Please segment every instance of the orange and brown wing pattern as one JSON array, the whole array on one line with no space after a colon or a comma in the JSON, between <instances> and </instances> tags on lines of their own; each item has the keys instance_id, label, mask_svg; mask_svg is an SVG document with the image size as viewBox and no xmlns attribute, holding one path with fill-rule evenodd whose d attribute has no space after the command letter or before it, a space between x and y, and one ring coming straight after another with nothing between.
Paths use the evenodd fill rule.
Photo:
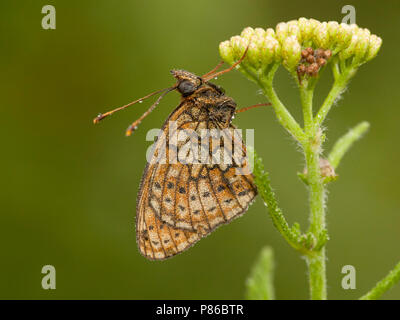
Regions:
<instances>
[{"instance_id":1,"label":"orange and brown wing pattern","mask_svg":"<svg viewBox=\"0 0 400 320\"><path fill-rule=\"evenodd\" d=\"M137 214L137 242L141 253L147 258L153 260L161 260L170 257L183 251L192 245L200 239L199 235L195 232L192 232L172 227L163 222L156 216L154 206L149 204L148 192L142 196L138 206L140 206L140 210ZM142 187L147 189L149 181L146 181Z\"/></svg>"},{"instance_id":2,"label":"orange and brown wing pattern","mask_svg":"<svg viewBox=\"0 0 400 320\"><path fill-rule=\"evenodd\" d=\"M225 224L244 213L255 197L257 192L251 174L246 172L248 164L245 155L245 148L240 136L236 135L232 125L224 133L229 139L224 141L223 149L229 154L239 154L244 157L242 161L228 164L196 164L170 163L168 155L178 155L185 144L185 139L171 146L169 137L167 125L168 121L176 121L178 129L191 129L198 132L202 129L218 128L218 126L209 121L201 109L193 105L185 108L179 107L172 113L163 128L164 135L160 135L154 147L153 160L148 165L143 176L138 198L137 211L137 240L140 251L144 256L150 259L159 260L173 256L183 251L211 232L220 225ZM209 157L215 157L217 146L221 147L221 139L210 136ZM166 161L162 163L155 161L161 152L165 148ZM234 144L225 142L235 140ZM243 172L238 175L238 170Z\"/></svg>"}]
</instances>

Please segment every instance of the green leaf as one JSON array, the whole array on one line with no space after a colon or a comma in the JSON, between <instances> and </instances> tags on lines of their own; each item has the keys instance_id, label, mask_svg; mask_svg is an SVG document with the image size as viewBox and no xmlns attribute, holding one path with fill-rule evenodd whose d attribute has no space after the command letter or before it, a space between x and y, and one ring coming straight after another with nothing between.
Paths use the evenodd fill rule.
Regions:
<instances>
[{"instance_id":1,"label":"green leaf","mask_svg":"<svg viewBox=\"0 0 400 320\"><path fill-rule=\"evenodd\" d=\"M300 227L297 223L292 229L288 224L281 210L278 206L278 204L270 182L269 175L265 170L261 158L257 156L255 150L249 147L248 150L249 159L254 159L254 171L255 181L259 193L268 209L269 214L275 226L289 244L294 248L304 254L308 253L306 248L301 244L301 236Z\"/></svg>"},{"instance_id":2,"label":"green leaf","mask_svg":"<svg viewBox=\"0 0 400 320\"><path fill-rule=\"evenodd\" d=\"M275 296L273 283L274 261L274 257L272 248L268 247L264 247L261 252L251 271L249 277L246 282L246 299L253 300L271 300L275 299Z\"/></svg>"}]
</instances>

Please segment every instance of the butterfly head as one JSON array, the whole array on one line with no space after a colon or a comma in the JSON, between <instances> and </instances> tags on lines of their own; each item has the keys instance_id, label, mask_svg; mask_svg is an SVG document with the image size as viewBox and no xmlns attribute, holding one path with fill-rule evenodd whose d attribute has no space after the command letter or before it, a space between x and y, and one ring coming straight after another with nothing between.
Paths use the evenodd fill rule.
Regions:
<instances>
[{"instance_id":1,"label":"butterfly head","mask_svg":"<svg viewBox=\"0 0 400 320\"><path fill-rule=\"evenodd\" d=\"M183 70L172 70L171 72L173 76L177 79L176 89L182 94L182 96L186 97L192 94L204 83L202 79L196 75L187 71Z\"/></svg>"}]
</instances>

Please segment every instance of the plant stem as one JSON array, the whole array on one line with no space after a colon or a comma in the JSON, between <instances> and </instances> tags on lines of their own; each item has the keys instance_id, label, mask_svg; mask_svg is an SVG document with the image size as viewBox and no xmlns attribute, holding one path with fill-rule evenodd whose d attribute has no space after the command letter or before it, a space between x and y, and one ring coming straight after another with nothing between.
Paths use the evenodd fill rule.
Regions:
<instances>
[{"instance_id":1,"label":"plant stem","mask_svg":"<svg viewBox=\"0 0 400 320\"><path fill-rule=\"evenodd\" d=\"M354 143L356 141L362 137L364 133L369 129L369 123L364 121L355 127L351 129L336 142L329 155L328 159L333 168L336 169L344 155L350 148Z\"/></svg>"},{"instance_id":2,"label":"plant stem","mask_svg":"<svg viewBox=\"0 0 400 320\"><path fill-rule=\"evenodd\" d=\"M327 115L335 101L339 96L345 88L349 81L352 76L356 73L356 69L349 68L349 69L342 70L342 74L337 70L338 66L336 63L333 67L335 78L334 83L328 95L324 101L322 105L315 118L315 124L314 124L316 128L320 128Z\"/></svg>"},{"instance_id":3,"label":"plant stem","mask_svg":"<svg viewBox=\"0 0 400 320\"><path fill-rule=\"evenodd\" d=\"M385 278L378 282L374 288L372 289L366 294L359 299L361 300L375 300L380 298L382 294L386 292L388 290L395 284L400 281L400 263L398 263L395 267Z\"/></svg>"},{"instance_id":4,"label":"plant stem","mask_svg":"<svg viewBox=\"0 0 400 320\"><path fill-rule=\"evenodd\" d=\"M266 70L264 70L263 75L258 74L252 70L242 65L241 68L249 79L253 81L262 88L264 94L270 101L274 110L278 120L283 127L292 135L294 139L300 142L304 140L305 136L304 132L297 122L281 101L275 91L273 87L273 80L275 73L279 66L278 62Z\"/></svg>"},{"instance_id":5,"label":"plant stem","mask_svg":"<svg viewBox=\"0 0 400 320\"><path fill-rule=\"evenodd\" d=\"M317 148L312 141L306 145L304 149L307 165L307 175L309 187L310 219L310 230L316 239L318 239L320 234L325 231L325 217L324 202L325 194L324 185L320 175L319 158L319 144ZM319 251L315 251L306 256L307 263L309 271L310 298L314 300L323 300L327 298L326 281L325 249L323 246Z\"/></svg>"},{"instance_id":6,"label":"plant stem","mask_svg":"<svg viewBox=\"0 0 400 320\"><path fill-rule=\"evenodd\" d=\"M267 84L262 86L264 93L269 99L275 111L277 117L279 121L284 127L296 140L300 142L304 140L304 132L293 117L282 103L276 93L271 84Z\"/></svg>"},{"instance_id":7,"label":"plant stem","mask_svg":"<svg viewBox=\"0 0 400 320\"><path fill-rule=\"evenodd\" d=\"M319 239L321 234L325 231L326 226L324 205L325 197L325 189L320 170L321 133L320 128L314 125L312 106L313 91L315 86L311 83L304 83L300 87L300 96L303 110L304 120L304 128L307 139L303 144L303 149L305 156L307 168L307 178L309 189L310 223L309 231L314 235L315 239ZM325 248L323 247L318 250L312 252L306 256L307 264L309 271L309 277L310 297L314 300L323 300L327 299L326 281L326 267Z\"/></svg>"},{"instance_id":8,"label":"plant stem","mask_svg":"<svg viewBox=\"0 0 400 320\"><path fill-rule=\"evenodd\" d=\"M309 281L310 295L310 299L315 300L327 300L326 279L326 263L325 248L323 247L318 253L313 256L307 256L307 260L306 258L309 274Z\"/></svg>"},{"instance_id":9,"label":"plant stem","mask_svg":"<svg viewBox=\"0 0 400 320\"><path fill-rule=\"evenodd\" d=\"M313 95L313 88L308 88L308 86L305 88L301 86L300 87L300 96L303 108L304 127L305 133L310 132L311 129L312 131L313 119L312 103Z\"/></svg>"},{"instance_id":10,"label":"plant stem","mask_svg":"<svg viewBox=\"0 0 400 320\"><path fill-rule=\"evenodd\" d=\"M261 76L244 68L245 74L259 85L272 104L278 119L282 126L301 144L306 161L307 175L306 179L309 190L310 226L307 235L300 235L299 231L289 227L280 210L277 208L272 190L265 188L263 198L269 206L271 217L279 232L283 235L287 242L302 253L306 258L309 274L310 297L314 300L327 300L326 275L326 257L325 242L327 238L325 215L325 185L320 168L320 161L321 145L323 141L321 126L336 99L345 88L349 80L355 73L355 68L339 68L337 61L333 67L335 82L315 118L313 114L313 95L317 79L307 79L302 82L298 81L296 73L291 72L299 86L304 122L304 129L300 126L280 100L273 87L273 79L277 65L274 65ZM269 177L259 170L257 184L269 186ZM351 144L355 139L352 135L351 139L346 138L341 151L348 149L344 144ZM357 133L359 137L364 130L363 126ZM300 237L306 236L306 242L301 242ZM337 152L338 160L343 152Z\"/></svg>"}]
</instances>

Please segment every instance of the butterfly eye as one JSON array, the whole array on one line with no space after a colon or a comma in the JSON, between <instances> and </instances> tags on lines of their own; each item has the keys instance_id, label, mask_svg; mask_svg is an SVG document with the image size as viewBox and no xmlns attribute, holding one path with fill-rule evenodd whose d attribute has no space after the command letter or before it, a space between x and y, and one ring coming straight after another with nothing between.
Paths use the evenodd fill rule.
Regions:
<instances>
[{"instance_id":1,"label":"butterfly eye","mask_svg":"<svg viewBox=\"0 0 400 320\"><path fill-rule=\"evenodd\" d=\"M181 94L186 95L188 95L194 92L195 91L195 87L192 82L185 80L181 82L180 83L178 86L178 90Z\"/></svg>"}]
</instances>

